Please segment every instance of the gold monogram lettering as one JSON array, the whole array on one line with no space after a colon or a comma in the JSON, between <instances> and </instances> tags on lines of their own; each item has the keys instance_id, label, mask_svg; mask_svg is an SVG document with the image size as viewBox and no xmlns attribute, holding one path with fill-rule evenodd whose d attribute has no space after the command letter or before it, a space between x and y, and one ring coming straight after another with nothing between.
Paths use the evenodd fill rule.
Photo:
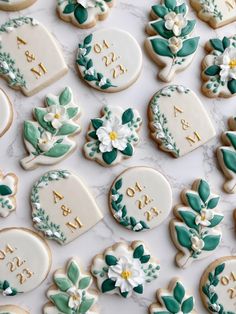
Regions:
<instances>
[{"instance_id":1,"label":"gold monogram lettering","mask_svg":"<svg viewBox=\"0 0 236 314\"><path fill-rule=\"evenodd\" d=\"M46 68L43 64L44 63L39 63L38 68L35 67L30 70L35 74L36 79L37 79L43 75L45 75L47 73L47 69Z\"/></svg>"},{"instance_id":2,"label":"gold monogram lettering","mask_svg":"<svg viewBox=\"0 0 236 314\"><path fill-rule=\"evenodd\" d=\"M197 131L195 131L193 137L190 136L186 137L186 138L190 145L191 146L197 142L201 141L201 138Z\"/></svg>"},{"instance_id":3,"label":"gold monogram lettering","mask_svg":"<svg viewBox=\"0 0 236 314\"><path fill-rule=\"evenodd\" d=\"M174 106L174 117L178 117L176 116L180 113L181 115L183 112L184 111L180 108L176 106Z\"/></svg>"},{"instance_id":4,"label":"gold monogram lettering","mask_svg":"<svg viewBox=\"0 0 236 314\"><path fill-rule=\"evenodd\" d=\"M0 260L4 260L5 259L7 254L10 254L14 252L15 251L8 243L5 248L5 249L0 250Z\"/></svg>"},{"instance_id":5,"label":"gold monogram lettering","mask_svg":"<svg viewBox=\"0 0 236 314\"><path fill-rule=\"evenodd\" d=\"M64 199L64 196L59 193L58 192L53 190L53 196L55 205L56 204L63 199Z\"/></svg>"},{"instance_id":6,"label":"gold monogram lettering","mask_svg":"<svg viewBox=\"0 0 236 314\"><path fill-rule=\"evenodd\" d=\"M64 216L68 216L72 211L64 205L61 206L61 207L63 215Z\"/></svg>"},{"instance_id":7,"label":"gold monogram lettering","mask_svg":"<svg viewBox=\"0 0 236 314\"><path fill-rule=\"evenodd\" d=\"M29 63L35 60L35 55L32 53L31 53L27 50L25 53L26 58Z\"/></svg>"},{"instance_id":8,"label":"gold monogram lettering","mask_svg":"<svg viewBox=\"0 0 236 314\"><path fill-rule=\"evenodd\" d=\"M25 40L20 37L17 36L17 45L19 50L21 46L22 45L26 45L27 43Z\"/></svg>"},{"instance_id":9,"label":"gold monogram lettering","mask_svg":"<svg viewBox=\"0 0 236 314\"><path fill-rule=\"evenodd\" d=\"M234 9L235 7L236 9L236 0L226 0L225 3L228 9L228 11L230 11Z\"/></svg>"},{"instance_id":10,"label":"gold monogram lettering","mask_svg":"<svg viewBox=\"0 0 236 314\"><path fill-rule=\"evenodd\" d=\"M83 224L81 222L79 217L76 217L74 221L75 222L68 222L66 225L68 226L72 233L79 228L82 228L83 226Z\"/></svg>"},{"instance_id":11,"label":"gold monogram lettering","mask_svg":"<svg viewBox=\"0 0 236 314\"><path fill-rule=\"evenodd\" d=\"M187 130L190 126L190 125L185 119L181 119L181 123L182 127L183 130Z\"/></svg>"}]
</instances>

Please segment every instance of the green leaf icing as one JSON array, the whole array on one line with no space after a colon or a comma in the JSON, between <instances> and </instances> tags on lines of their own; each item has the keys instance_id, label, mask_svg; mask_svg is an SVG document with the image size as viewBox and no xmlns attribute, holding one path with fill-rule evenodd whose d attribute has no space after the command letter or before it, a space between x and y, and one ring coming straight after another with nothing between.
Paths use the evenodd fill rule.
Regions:
<instances>
[{"instance_id":1,"label":"green leaf icing","mask_svg":"<svg viewBox=\"0 0 236 314\"><path fill-rule=\"evenodd\" d=\"M17 179L15 175L11 174L3 175L1 172L0 177L0 217L5 217L9 216L10 213L15 210L16 206L15 196L17 191Z\"/></svg>"},{"instance_id":2,"label":"green leaf icing","mask_svg":"<svg viewBox=\"0 0 236 314\"><path fill-rule=\"evenodd\" d=\"M199 1L200 9L198 14L201 16L204 16L204 19L208 20L206 21L211 21L212 18L215 22L213 23L221 21L223 18L222 10L219 8L217 3L215 2L218 0L201 0Z\"/></svg>"},{"instance_id":3,"label":"green leaf icing","mask_svg":"<svg viewBox=\"0 0 236 314\"><path fill-rule=\"evenodd\" d=\"M2 280L4 281L0 281L0 294L2 294L2 296L14 296L20 293L21 293L21 292L17 290L18 289L12 287L10 283L6 280Z\"/></svg>"}]
</instances>

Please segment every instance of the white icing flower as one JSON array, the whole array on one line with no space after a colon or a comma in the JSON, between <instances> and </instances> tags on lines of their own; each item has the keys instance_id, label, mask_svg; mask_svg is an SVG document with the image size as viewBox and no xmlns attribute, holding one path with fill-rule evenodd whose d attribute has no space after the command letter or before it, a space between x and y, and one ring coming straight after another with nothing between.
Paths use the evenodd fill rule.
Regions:
<instances>
[{"instance_id":1,"label":"white icing flower","mask_svg":"<svg viewBox=\"0 0 236 314\"><path fill-rule=\"evenodd\" d=\"M80 4L85 8L93 8L95 7L97 2L102 2L98 0L77 0L77 3Z\"/></svg>"},{"instance_id":2,"label":"white icing flower","mask_svg":"<svg viewBox=\"0 0 236 314\"><path fill-rule=\"evenodd\" d=\"M79 305L80 305L82 300L82 296L81 291L74 286L72 287L71 288L67 290L67 292L70 296L68 304L69 308L73 309L77 309Z\"/></svg>"},{"instance_id":3,"label":"white icing flower","mask_svg":"<svg viewBox=\"0 0 236 314\"><path fill-rule=\"evenodd\" d=\"M105 77L102 77L98 84L99 87L104 87L102 86L106 85L107 81Z\"/></svg>"},{"instance_id":4,"label":"white icing flower","mask_svg":"<svg viewBox=\"0 0 236 314\"><path fill-rule=\"evenodd\" d=\"M45 234L50 237L51 235L52 237L53 233L51 230L47 230L46 229Z\"/></svg>"},{"instance_id":5,"label":"white icing flower","mask_svg":"<svg viewBox=\"0 0 236 314\"><path fill-rule=\"evenodd\" d=\"M93 76L95 75L95 69L96 68L92 67L87 70L85 70L85 74Z\"/></svg>"},{"instance_id":6,"label":"white icing flower","mask_svg":"<svg viewBox=\"0 0 236 314\"><path fill-rule=\"evenodd\" d=\"M213 309L214 310L217 312L219 312L221 309L220 305L219 305L215 303L216 304L212 304L211 306Z\"/></svg>"},{"instance_id":7,"label":"white icing flower","mask_svg":"<svg viewBox=\"0 0 236 314\"><path fill-rule=\"evenodd\" d=\"M165 134L162 132L158 132L160 133L157 133L156 137L159 139L164 139L165 138Z\"/></svg>"},{"instance_id":8,"label":"white icing flower","mask_svg":"<svg viewBox=\"0 0 236 314\"><path fill-rule=\"evenodd\" d=\"M154 107L153 105L153 113L156 114L159 112L159 108L156 104Z\"/></svg>"},{"instance_id":9,"label":"white icing flower","mask_svg":"<svg viewBox=\"0 0 236 314\"><path fill-rule=\"evenodd\" d=\"M183 47L183 43L181 39L182 38L175 37L171 37L168 42L169 42L169 47L172 53L175 54Z\"/></svg>"},{"instance_id":10,"label":"white icing flower","mask_svg":"<svg viewBox=\"0 0 236 314\"><path fill-rule=\"evenodd\" d=\"M13 80L17 77L16 76L13 72L8 72L8 76Z\"/></svg>"},{"instance_id":11,"label":"white icing flower","mask_svg":"<svg viewBox=\"0 0 236 314\"><path fill-rule=\"evenodd\" d=\"M180 85L178 85L177 88L176 88L179 93L185 93L186 89L184 86Z\"/></svg>"},{"instance_id":12,"label":"white icing flower","mask_svg":"<svg viewBox=\"0 0 236 314\"><path fill-rule=\"evenodd\" d=\"M139 223L137 224L133 227L134 232L135 231L139 231L143 229L143 227L141 223Z\"/></svg>"},{"instance_id":13,"label":"white icing flower","mask_svg":"<svg viewBox=\"0 0 236 314\"><path fill-rule=\"evenodd\" d=\"M35 26L39 25L39 23L36 19L32 19L31 24L33 25L31 26Z\"/></svg>"},{"instance_id":14,"label":"white icing flower","mask_svg":"<svg viewBox=\"0 0 236 314\"><path fill-rule=\"evenodd\" d=\"M191 239L192 245L192 249L197 252L200 252L204 246L204 241L196 236L193 236Z\"/></svg>"},{"instance_id":15,"label":"white icing flower","mask_svg":"<svg viewBox=\"0 0 236 314\"><path fill-rule=\"evenodd\" d=\"M54 232L54 236L58 238L61 238L61 236L59 232Z\"/></svg>"},{"instance_id":16,"label":"white icing flower","mask_svg":"<svg viewBox=\"0 0 236 314\"><path fill-rule=\"evenodd\" d=\"M181 34L182 29L187 25L187 20L184 15L185 14L179 13L181 14L176 14L175 12L171 12L167 14L166 14L164 18L165 20L165 26L168 30L172 30L175 36L180 36Z\"/></svg>"},{"instance_id":17,"label":"white icing flower","mask_svg":"<svg viewBox=\"0 0 236 314\"><path fill-rule=\"evenodd\" d=\"M0 61L0 68L6 71L10 70L9 69L8 63L5 61Z\"/></svg>"},{"instance_id":18,"label":"white icing flower","mask_svg":"<svg viewBox=\"0 0 236 314\"><path fill-rule=\"evenodd\" d=\"M34 217L33 220L33 222L38 223L42 222L40 221L42 220L38 217Z\"/></svg>"},{"instance_id":19,"label":"white icing flower","mask_svg":"<svg viewBox=\"0 0 236 314\"><path fill-rule=\"evenodd\" d=\"M98 129L97 129L96 133L100 142L99 148L102 153L106 152L110 152L115 148L121 151L125 150L127 146L128 142L128 138L131 134L130 128L126 125L127 124L123 125L118 117L114 117L113 119L104 121L103 126Z\"/></svg>"},{"instance_id":20,"label":"white icing flower","mask_svg":"<svg viewBox=\"0 0 236 314\"><path fill-rule=\"evenodd\" d=\"M35 209L37 210L40 209L41 205L40 207L40 203L33 203L34 210Z\"/></svg>"},{"instance_id":21,"label":"white icing flower","mask_svg":"<svg viewBox=\"0 0 236 314\"><path fill-rule=\"evenodd\" d=\"M7 33L9 33L13 31L14 29L14 27L7 27L5 28Z\"/></svg>"},{"instance_id":22,"label":"white icing flower","mask_svg":"<svg viewBox=\"0 0 236 314\"><path fill-rule=\"evenodd\" d=\"M50 173L49 177L53 180L57 180L59 178L57 173Z\"/></svg>"},{"instance_id":23,"label":"white icing flower","mask_svg":"<svg viewBox=\"0 0 236 314\"><path fill-rule=\"evenodd\" d=\"M121 219L123 214L122 211L123 210L120 210L114 213L114 217L118 220L120 220Z\"/></svg>"},{"instance_id":24,"label":"white icing flower","mask_svg":"<svg viewBox=\"0 0 236 314\"><path fill-rule=\"evenodd\" d=\"M119 197L119 194L116 194L112 195L112 200L117 201Z\"/></svg>"},{"instance_id":25,"label":"white icing flower","mask_svg":"<svg viewBox=\"0 0 236 314\"><path fill-rule=\"evenodd\" d=\"M53 105L47 108L48 113L44 116L44 120L47 122L51 122L52 125L54 129L59 129L63 124L63 123L67 121L66 109L62 106L58 105Z\"/></svg>"},{"instance_id":26,"label":"white icing flower","mask_svg":"<svg viewBox=\"0 0 236 314\"><path fill-rule=\"evenodd\" d=\"M162 127L160 123L156 122L154 123L153 124L154 128L159 131L162 131Z\"/></svg>"},{"instance_id":27,"label":"white icing flower","mask_svg":"<svg viewBox=\"0 0 236 314\"><path fill-rule=\"evenodd\" d=\"M113 280L115 281L115 286L120 288L121 293L128 292L132 291L136 286L142 285L145 281L145 277L144 273L142 269L141 262L137 259L128 259L128 258L124 256L119 259L117 265L113 266L110 266L108 272L108 277Z\"/></svg>"},{"instance_id":28,"label":"white icing flower","mask_svg":"<svg viewBox=\"0 0 236 314\"><path fill-rule=\"evenodd\" d=\"M210 222L214 217L214 211L205 209L206 208L203 208L200 213L201 214L197 215L195 221L196 225L200 225L199 224L203 226L207 226L206 227L211 225L211 222Z\"/></svg>"},{"instance_id":29,"label":"white icing flower","mask_svg":"<svg viewBox=\"0 0 236 314\"><path fill-rule=\"evenodd\" d=\"M221 81L225 82L230 80L232 79L236 79L236 48L227 48L223 54L224 55L219 56L217 62L221 69L220 74Z\"/></svg>"},{"instance_id":30,"label":"white icing flower","mask_svg":"<svg viewBox=\"0 0 236 314\"><path fill-rule=\"evenodd\" d=\"M13 291L12 291L11 287L6 288L8 289L3 290L2 294L3 296L7 296L11 295Z\"/></svg>"},{"instance_id":31,"label":"white icing flower","mask_svg":"<svg viewBox=\"0 0 236 314\"><path fill-rule=\"evenodd\" d=\"M44 131L41 135L40 139L38 141L38 145L41 151L46 152L47 152L53 147L54 143L53 137L51 133L50 132Z\"/></svg>"},{"instance_id":32,"label":"white icing flower","mask_svg":"<svg viewBox=\"0 0 236 314\"><path fill-rule=\"evenodd\" d=\"M78 56L85 56L87 52L87 49L85 48L79 48L78 52Z\"/></svg>"},{"instance_id":33,"label":"white icing flower","mask_svg":"<svg viewBox=\"0 0 236 314\"><path fill-rule=\"evenodd\" d=\"M216 292L215 291L215 286L211 285L209 287L209 291L212 293Z\"/></svg>"}]
</instances>

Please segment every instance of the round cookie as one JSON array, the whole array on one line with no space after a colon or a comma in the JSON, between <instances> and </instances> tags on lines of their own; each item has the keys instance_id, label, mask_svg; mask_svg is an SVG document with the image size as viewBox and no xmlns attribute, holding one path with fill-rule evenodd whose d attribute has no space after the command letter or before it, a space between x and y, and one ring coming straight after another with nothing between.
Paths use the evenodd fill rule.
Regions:
<instances>
[{"instance_id":1,"label":"round cookie","mask_svg":"<svg viewBox=\"0 0 236 314\"><path fill-rule=\"evenodd\" d=\"M13 120L13 110L12 105L8 97L2 89L0 89L0 108L1 112L0 119L0 137L1 137L7 132L11 125Z\"/></svg>"},{"instance_id":2,"label":"round cookie","mask_svg":"<svg viewBox=\"0 0 236 314\"><path fill-rule=\"evenodd\" d=\"M203 274L200 281L200 293L203 303L207 310L211 313L236 313L236 301L235 303L236 295L236 290L235 286L236 282L236 256L229 256L225 257L221 257L209 265Z\"/></svg>"},{"instance_id":3,"label":"round cookie","mask_svg":"<svg viewBox=\"0 0 236 314\"><path fill-rule=\"evenodd\" d=\"M110 9L114 4L115 0L61 0L57 0L57 11L60 18L65 21L73 23L76 26L80 28L90 28L95 26L98 20L102 20L106 19L109 13Z\"/></svg>"},{"instance_id":4,"label":"round cookie","mask_svg":"<svg viewBox=\"0 0 236 314\"><path fill-rule=\"evenodd\" d=\"M172 202L172 193L170 185L164 176L154 169L146 167L136 167L128 169L119 175L115 180L112 185L109 196L109 205L112 214L119 224L130 230L138 232L154 228L163 222L167 217L171 210Z\"/></svg>"},{"instance_id":5,"label":"round cookie","mask_svg":"<svg viewBox=\"0 0 236 314\"><path fill-rule=\"evenodd\" d=\"M10 213L16 209L16 197L18 181L18 177L13 173L9 173L5 175L0 171L0 217L4 218L10 215Z\"/></svg>"},{"instance_id":6,"label":"round cookie","mask_svg":"<svg viewBox=\"0 0 236 314\"><path fill-rule=\"evenodd\" d=\"M29 312L17 306L13 305L0 305L0 314L30 314Z\"/></svg>"},{"instance_id":7,"label":"round cookie","mask_svg":"<svg viewBox=\"0 0 236 314\"><path fill-rule=\"evenodd\" d=\"M4 296L13 296L17 294L21 294L33 290L41 284L47 276L51 266L51 252L46 242L35 233L28 229L20 228L8 228L6 229L1 229L0 233L0 293Z\"/></svg>"},{"instance_id":8,"label":"round cookie","mask_svg":"<svg viewBox=\"0 0 236 314\"><path fill-rule=\"evenodd\" d=\"M11 11L18 11L26 8L30 6L36 2L38 0L0 0L0 10Z\"/></svg>"},{"instance_id":9,"label":"round cookie","mask_svg":"<svg viewBox=\"0 0 236 314\"><path fill-rule=\"evenodd\" d=\"M106 92L117 92L127 88L135 82L139 76L142 68L142 52L140 47L135 38L132 37L129 33L119 29L113 28L107 28L96 31L85 38L83 42L79 44L79 46L76 63L77 63L80 75L89 85L98 90Z\"/></svg>"}]
</instances>

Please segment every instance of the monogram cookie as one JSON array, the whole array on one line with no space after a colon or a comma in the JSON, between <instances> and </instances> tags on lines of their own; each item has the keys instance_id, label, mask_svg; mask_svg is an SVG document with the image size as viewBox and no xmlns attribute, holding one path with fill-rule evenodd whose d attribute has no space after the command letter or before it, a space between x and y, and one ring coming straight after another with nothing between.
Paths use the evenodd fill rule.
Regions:
<instances>
[{"instance_id":1,"label":"monogram cookie","mask_svg":"<svg viewBox=\"0 0 236 314\"><path fill-rule=\"evenodd\" d=\"M236 313L236 304L235 300L236 296L236 290L235 286L236 280L236 256L226 256L218 259L214 262L210 264L203 274L200 283L200 293L203 303L207 310L211 313Z\"/></svg>"},{"instance_id":2,"label":"monogram cookie","mask_svg":"<svg viewBox=\"0 0 236 314\"><path fill-rule=\"evenodd\" d=\"M11 11L18 11L26 8L30 6L36 2L38 0L0 0L0 10Z\"/></svg>"},{"instance_id":3,"label":"monogram cookie","mask_svg":"<svg viewBox=\"0 0 236 314\"><path fill-rule=\"evenodd\" d=\"M82 234L86 232L101 220L103 216L90 193L78 177L66 170L53 170L43 175L33 186L31 194L32 216L34 227L43 234L46 238L54 240L61 244L66 244L72 241Z\"/></svg>"},{"instance_id":4,"label":"monogram cookie","mask_svg":"<svg viewBox=\"0 0 236 314\"><path fill-rule=\"evenodd\" d=\"M90 86L101 91L108 92L117 92L127 88L135 82L138 78L142 68L142 52L140 47L135 38L134 38L127 32L114 28L107 28L96 31L84 38L84 41L79 44L79 46L76 63L77 63L80 75Z\"/></svg>"},{"instance_id":5,"label":"monogram cookie","mask_svg":"<svg viewBox=\"0 0 236 314\"><path fill-rule=\"evenodd\" d=\"M4 218L10 215L10 213L16 209L16 195L17 191L18 179L16 175L12 173L9 173L5 175L0 171L0 217Z\"/></svg>"},{"instance_id":6,"label":"monogram cookie","mask_svg":"<svg viewBox=\"0 0 236 314\"><path fill-rule=\"evenodd\" d=\"M12 105L8 97L2 89L0 89L0 102L1 106L0 123L0 137L1 137L7 132L10 127L12 123L13 117L13 110Z\"/></svg>"},{"instance_id":7,"label":"monogram cookie","mask_svg":"<svg viewBox=\"0 0 236 314\"><path fill-rule=\"evenodd\" d=\"M20 90L27 96L31 96L46 87L66 74L68 70L63 57L56 42L52 36L43 25L34 19L29 17L22 17L18 18L12 19L0 26L0 36L1 40L0 53L0 76L6 79L10 87ZM45 54L45 48L49 52Z\"/></svg>"},{"instance_id":8,"label":"monogram cookie","mask_svg":"<svg viewBox=\"0 0 236 314\"><path fill-rule=\"evenodd\" d=\"M80 132L81 128L77 121L80 114L80 107L74 102L72 90L67 87L58 95L54 95L50 94L46 96L45 103L45 108L38 107L33 110L33 114L36 121L24 121L23 135L25 146L30 155L21 160L22 167L27 170L33 169L41 165L51 165L59 162L75 150L76 146L76 142L70 138Z\"/></svg>"},{"instance_id":9,"label":"monogram cookie","mask_svg":"<svg viewBox=\"0 0 236 314\"><path fill-rule=\"evenodd\" d=\"M46 242L35 233L28 229L18 228L9 228L7 229L1 229L0 232L0 292L3 296L12 296L33 290L41 284L47 276L51 266L51 252Z\"/></svg>"},{"instance_id":10,"label":"monogram cookie","mask_svg":"<svg viewBox=\"0 0 236 314\"><path fill-rule=\"evenodd\" d=\"M209 184L205 180L201 179L194 182L191 190L185 190L181 193L183 204L176 206L174 212L176 218L171 220L170 225L170 230L172 239L178 251L176 258L176 265L181 268L186 268L193 262L209 256L219 247L222 237L222 233L219 226L224 217L218 210L217 208L220 198L219 196L211 193Z\"/></svg>"},{"instance_id":11,"label":"monogram cookie","mask_svg":"<svg viewBox=\"0 0 236 314\"><path fill-rule=\"evenodd\" d=\"M190 152L203 145L214 137L216 133L208 114L200 100L192 90L180 85L170 85L157 92L153 97L148 107L149 124L151 132L151 136L163 151L171 153L176 158L180 157Z\"/></svg>"},{"instance_id":12,"label":"monogram cookie","mask_svg":"<svg viewBox=\"0 0 236 314\"><path fill-rule=\"evenodd\" d=\"M29 312L17 306L13 305L3 305L1 306L0 304L0 314L29 314Z\"/></svg>"},{"instance_id":13,"label":"monogram cookie","mask_svg":"<svg viewBox=\"0 0 236 314\"><path fill-rule=\"evenodd\" d=\"M109 204L112 215L120 225L128 229L136 232L149 230L159 225L166 219L170 212L172 204L172 193L170 185L164 176L154 169L146 167L136 167L128 169L119 175L115 180L112 185L109 196Z\"/></svg>"}]
</instances>

